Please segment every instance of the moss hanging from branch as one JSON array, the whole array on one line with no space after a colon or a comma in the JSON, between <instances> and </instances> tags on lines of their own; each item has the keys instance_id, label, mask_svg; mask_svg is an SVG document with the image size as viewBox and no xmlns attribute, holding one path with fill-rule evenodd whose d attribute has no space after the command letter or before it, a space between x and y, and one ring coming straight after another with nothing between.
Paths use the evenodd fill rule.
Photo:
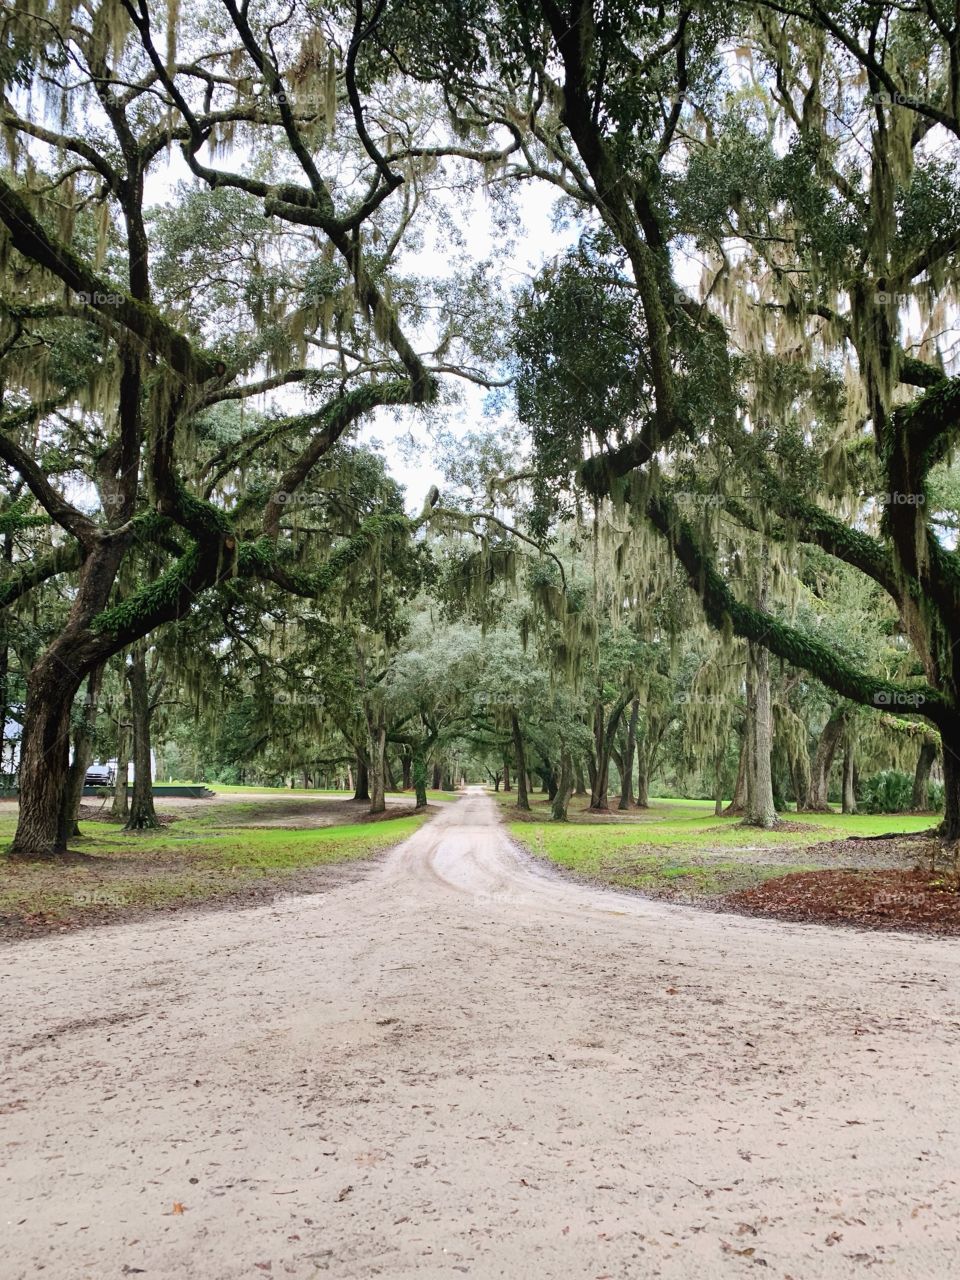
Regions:
<instances>
[{"instance_id":1,"label":"moss hanging from branch","mask_svg":"<svg viewBox=\"0 0 960 1280\"><path fill-rule=\"evenodd\" d=\"M687 521L680 517L668 498L654 497L648 501L646 511L654 526L662 533L685 570L692 586L702 602L708 621L719 630L728 631L759 644L801 669L813 674L829 687L860 704L878 706L913 704L924 717L937 724L952 715L951 708L941 693L928 685L909 688L869 676L841 660L833 649L772 617L739 601L716 569L712 558Z\"/></svg>"}]
</instances>

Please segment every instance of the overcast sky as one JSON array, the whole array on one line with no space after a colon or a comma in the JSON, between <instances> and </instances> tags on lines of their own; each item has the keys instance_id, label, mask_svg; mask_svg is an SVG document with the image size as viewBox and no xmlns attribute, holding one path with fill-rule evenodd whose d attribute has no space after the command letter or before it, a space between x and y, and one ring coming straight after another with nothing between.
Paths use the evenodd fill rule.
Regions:
<instances>
[{"instance_id":1,"label":"overcast sky","mask_svg":"<svg viewBox=\"0 0 960 1280\"><path fill-rule=\"evenodd\" d=\"M552 213L557 191L546 184L522 183L517 193L518 220L515 230L515 249L497 268L507 290L512 290L536 274L546 260L553 258L572 242L574 233L554 231ZM408 509L420 509L432 484L443 489L443 477L425 427L417 424L415 415L405 414L399 420L385 413L368 421L360 430L359 440L380 442L393 475L406 488ZM486 260L494 249L493 237L497 233L486 196L478 191L467 216L460 220L468 257L478 262ZM483 425L486 390L464 379L446 379L460 389L462 403L449 409L445 424L458 436ZM430 237L422 252L405 256L401 266L430 278L450 274L464 266L464 256L458 252L455 261L435 237ZM405 449L397 442L398 433L422 446L415 450Z\"/></svg>"},{"instance_id":2,"label":"overcast sky","mask_svg":"<svg viewBox=\"0 0 960 1280\"><path fill-rule=\"evenodd\" d=\"M381 445L392 474L406 489L408 509L420 509L432 484L443 488L443 478L425 428L416 424L416 415L385 412L369 417L352 439ZM507 289L512 289L537 273L544 262L560 253L573 239L575 233L554 231L552 213L557 191L546 183L518 183L515 197L518 219L514 234L515 248L497 267ZM454 211L467 245L453 252L430 227L422 251L405 253L398 261L399 270L428 278L440 278L489 257L496 247L494 237L499 235L487 195L478 189L466 211L460 211L460 198L447 202L447 211ZM177 182L196 182L179 152L172 149L166 163L153 169L146 192L149 205L172 202ZM448 410L445 424L458 435L480 425L484 416L485 389L465 380L447 379L461 388L463 403ZM296 389L290 388L273 395L272 402L294 412L303 403ZM267 408L271 400L251 401L259 408ZM420 447L415 450L408 447L411 435Z\"/></svg>"}]
</instances>

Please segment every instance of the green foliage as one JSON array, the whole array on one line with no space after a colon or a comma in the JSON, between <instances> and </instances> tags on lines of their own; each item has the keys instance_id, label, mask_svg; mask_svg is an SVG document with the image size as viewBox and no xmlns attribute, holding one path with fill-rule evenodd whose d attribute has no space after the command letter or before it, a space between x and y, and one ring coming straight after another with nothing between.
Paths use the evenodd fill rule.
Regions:
<instances>
[{"instance_id":1,"label":"green foliage","mask_svg":"<svg viewBox=\"0 0 960 1280\"><path fill-rule=\"evenodd\" d=\"M229 778L346 775L385 734L388 763L425 781L431 765L500 768L521 741L531 770L552 784L565 767L595 768L606 722L636 700L636 745L615 725L620 761L636 746L645 769L705 795L733 782L748 705L743 640L772 649L776 781L806 765L837 694L873 709L851 724L862 769L879 797L923 716L946 732L960 717L958 484L951 458L960 391L946 334L957 300L957 155L915 103L876 97L877 68L862 77L861 28L883 20L882 72L951 120L944 70L954 55L937 21L890 6L834 6L845 42L805 5L783 23L763 7L707 1L680 12L618 0L586 7L572 37L563 9L522 0L381 5L356 48L356 99L346 108L340 5L262 11L250 19L267 52L255 57L235 15L202 2L188 22L190 55L157 66L135 30L105 7L11 16L0 52L0 75L27 121L9 123L0 196L0 382L4 428L0 523L5 705L20 707L30 668L47 644L75 640L85 671L148 635L174 691L157 728L184 758L192 732L210 771ZM357 444L357 424L405 422L416 404L451 493L416 519L377 448ZM567 246L516 293L509 213L522 182L557 193L554 221ZM191 175L157 208L143 205L169 145L198 136L192 114L209 117ZM486 388L481 421L454 432L442 416L462 397L450 369ZM475 261L460 226L483 194L495 234L487 261ZM278 127L276 81L293 113ZM903 719L873 714L895 704L912 708Z\"/></svg>"},{"instance_id":2,"label":"green foliage","mask_svg":"<svg viewBox=\"0 0 960 1280\"><path fill-rule=\"evenodd\" d=\"M908 181L897 193L898 249L904 254L925 252L930 244L956 236L960 230L957 211L960 206L960 187L955 166L946 159L936 155L919 156Z\"/></svg>"},{"instance_id":3,"label":"green foliage","mask_svg":"<svg viewBox=\"0 0 960 1280\"><path fill-rule=\"evenodd\" d=\"M899 813L907 811L911 805L913 781L909 774L888 768L861 780L859 804L868 813Z\"/></svg>"},{"instance_id":4,"label":"green foliage","mask_svg":"<svg viewBox=\"0 0 960 1280\"><path fill-rule=\"evenodd\" d=\"M604 261L596 237L585 237L576 251L543 270L518 304L514 335L517 369L517 412L531 432L537 470L535 529L542 532L556 515L570 515L569 482L591 444L600 447L621 443L649 407L649 371L643 349L642 314L617 257Z\"/></svg>"}]
</instances>

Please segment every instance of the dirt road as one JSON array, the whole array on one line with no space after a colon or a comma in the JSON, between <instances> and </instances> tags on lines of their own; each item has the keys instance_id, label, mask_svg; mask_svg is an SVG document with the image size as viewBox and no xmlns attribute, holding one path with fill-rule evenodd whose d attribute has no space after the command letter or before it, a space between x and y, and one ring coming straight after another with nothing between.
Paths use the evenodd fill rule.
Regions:
<instances>
[{"instance_id":1,"label":"dirt road","mask_svg":"<svg viewBox=\"0 0 960 1280\"><path fill-rule=\"evenodd\" d=\"M568 883L527 864L511 849L488 798L473 794L446 809L359 884L250 911L197 915L15 944L0 951L4 1056L1 1101L2 1276L100 1280L134 1274L190 1280L259 1276L554 1278L728 1277L960 1276L960 945L950 941L822 929L694 912Z\"/></svg>"}]
</instances>

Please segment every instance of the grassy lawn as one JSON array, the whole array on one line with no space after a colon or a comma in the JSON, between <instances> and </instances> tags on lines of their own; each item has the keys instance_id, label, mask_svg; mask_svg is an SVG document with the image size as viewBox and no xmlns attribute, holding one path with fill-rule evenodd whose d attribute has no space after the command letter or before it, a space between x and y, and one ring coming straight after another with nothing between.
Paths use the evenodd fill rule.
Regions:
<instances>
[{"instance_id":1,"label":"grassy lawn","mask_svg":"<svg viewBox=\"0 0 960 1280\"><path fill-rule=\"evenodd\" d=\"M73 844L81 857L52 865L4 860L0 873L0 936L105 921L143 912L214 901L258 901L277 891L317 888L327 867L366 859L405 839L426 820L426 815L411 815L311 829L261 828L233 825L261 814L265 807L242 804L217 805L207 812L188 814L156 831L129 834L113 823L82 821L83 838ZM9 845L16 821L11 806L4 806L0 814L0 848Z\"/></svg>"},{"instance_id":2,"label":"grassy lawn","mask_svg":"<svg viewBox=\"0 0 960 1280\"><path fill-rule=\"evenodd\" d=\"M925 830L935 823L930 815L785 814L799 830L769 831L743 827L738 818L716 818L712 801L653 799L649 809L623 819L614 811L602 821L583 813L583 801L578 801L567 824L552 824L544 797L533 796L533 813L522 818L510 810L516 796L499 797L511 836L531 852L577 874L683 901L711 899L756 886L774 878L813 868L803 850L823 842L890 833L903 834Z\"/></svg>"}]
</instances>

